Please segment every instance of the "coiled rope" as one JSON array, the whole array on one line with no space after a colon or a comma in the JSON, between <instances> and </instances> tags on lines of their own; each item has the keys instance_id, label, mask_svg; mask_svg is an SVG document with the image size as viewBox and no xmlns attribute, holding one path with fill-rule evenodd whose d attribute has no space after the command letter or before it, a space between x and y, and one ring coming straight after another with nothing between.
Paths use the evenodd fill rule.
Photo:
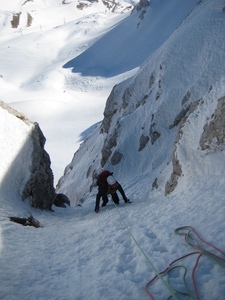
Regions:
<instances>
[{"instance_id":1,"label":"coiled rope","mask_svg":"<svg viewBox=\"0 0 225 300\"><path fill-rule=\"evenodd\" d=\"M161 275L157 270L156 268L149 258L140 245L134 236L127 224L120 212L115 203L116 210L122 221L128 232L138 248L148 263L154 271L156 275L156 277L160 279L164 285L168 290L170 292L171 296L172 297L176 300L178 300L174 292L174 289L165 281L164 280ZM153 297L152 299L154 299Z\"/></svg>"},{"instance_id":2,"label":"coiled rope","mask_svg":"<svg viewBox=\"0 0 225 300\"><path fill-rule=\"evenodd\" d=\"M180 268L184 269L183 282L187 292L182 292L175 289L171 287L176 295L182 295L187 296L192 299L200 300L199 294L196 283L195 278L195 274L200 258L204 255L211 259L215 263L219 264L223 268L225 268L225 252L224 252L213 245L207 242L200 237L194 229L193 227L189 226L183 226L175 229L175 234L185 237L185 241L189 244L188 245L197 250L197 251L185 255L175 260L171 263L169 265L164 271L159 273L162 276L167 276L168 282L170 286L169 275L172 271L176 268ZM194 289L195 295L192 295L186 283L186 278L187 268L183 266L172 266L176 263L192 255L197 255L196 261L192 271L192 282ZM152 300L155 300L153 296L149 291L148 288L158 277L157 275L147 283L145 287L145 291ZM201 243L209 247L213 250L219 254L214 254L214 253L203 248L200 244ZM222 254L222 257L218 256ZM167 298L171 300L171 297Z\"/></svg>"}]
</instances>

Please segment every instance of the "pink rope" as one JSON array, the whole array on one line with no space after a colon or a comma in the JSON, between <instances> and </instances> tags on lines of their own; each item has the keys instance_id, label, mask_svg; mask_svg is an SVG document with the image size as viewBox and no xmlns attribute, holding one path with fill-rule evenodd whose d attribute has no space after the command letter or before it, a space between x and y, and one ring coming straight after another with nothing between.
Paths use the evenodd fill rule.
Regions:
<instances>
[{"instance_id":1,"label":"pink rope","mask_svg":"<svg viewBox=\"0 0 225 300\"><path fill-rule=\"evenodd\" d=\"M202 239L198 234L193 227L189 226L184 226L176 229L175 232L176 233L179 235L183 235L185 236L185 240L188 244L194 248L198 249L198 250L202 251L202 248L197 245L193 244L190 243L188 239L189 233L190 231L194 232L194 233L198 238L201 242L207 245L217 251L225 257L225 252L224 252L218 248ZM220 257L206 250L203 251L205 251L217 258L222 259L220 260L225 261L225 259L223 259ZM178 233L179 230L185 230L189 229L189 232L187 233Z\"/></svg>"},{"instance_id":2,"label":"pink rope","mask_svg":"<svg viewBox=\"0 0 225 300\"><path fill-rule=\"evenodd\" d=\"M199 294L197 286L195 279L195 272L197 268L199 261L202 255L202 253L200 253L197 258L195 265L192 272L192 282L194 287L196 298L196 300L200 300Z\"/></svg>"},{"instance_id":3,"label":"pink rope","mask_svg":"<svg viewBox=\"0 0 225 300\"><path fill-rule=\"evenodd\" d=\"M163 271L158 274L161 275L166 275L174 264L184 259L189 256L193 255L198 254L194 267L192 271L192 281L195 293L196 299L196 300L200 300L199 294L195 278L195 274L199 261L203 254L206 254L215 258L225 263L225 259L220 257L217 255L202 248L198 245L194 244L189 241L188 237L190 237L190 231L192 231L202 243L210 247L215 250L221 254L225 257L225 252L224 252L218 248L202 239L197 233L192 226L185 226L181 227L180 227L175 230L175 233L179 235L183 235L185 237L185 241L192 247L198 250L198 251L187 254L171 262L167 268ZM146 284L144 288L147 294L150 298L151 300L155 300L155 299L148 289L149 286L154 283L154 282L158 277L158 275L156 275ZM188 230L188 233L183 232L181 233L178 232L182 230Z\"/></svg>"},{"instance_id":4,"label":"pink rope","mask_svg":"<svg viewBox=\"0 0 225 300\"><path fill-rule=\"evenodd\" d=\"M184 259L189 256L197 254L199 254L199 252L191 252L193 253L189 253L171 262L167 268L163 271L158 274L161 275L166 275L173 265L174 264L179 261ZM145 286L144 288L149 297L153 300L155 300L155 299L151 293L149 292L148 287L149 286L158 278L158 275L157 275L149 281Z\"/></svg>"}]
</instances>

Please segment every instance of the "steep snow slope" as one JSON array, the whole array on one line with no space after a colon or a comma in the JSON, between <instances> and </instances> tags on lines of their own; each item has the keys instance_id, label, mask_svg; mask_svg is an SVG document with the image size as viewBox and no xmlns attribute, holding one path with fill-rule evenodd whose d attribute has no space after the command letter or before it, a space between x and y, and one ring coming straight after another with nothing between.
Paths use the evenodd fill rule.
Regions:
<instances>
[{"instance_id":1,"label":"steep snow slope","mask_svg":"<svg viewBox=\"0 0 225 300\"><path fill-rule=\"evenodd\" d=\"M195 133L199 139L203 131L203 125L212 118L213 109L217 108L217 102L224 95L223 82L224 70L223 55L225 46L223 36L224 20L223 1L205 1L195 9L191 15L186 19L166 43L156 52L148 60L134 77L116 86L113 90L107 101L103 123L95 131L85 142L76 153L72 163L67 167L66 175L61 179L60 190L66 192L70 198L76 202L80 200L86 192L88 198L88 195L93 178L101 167L108 168L115 172L120 179L133 185L138 186L142 181L147 182L146 197L152 186L158 186L162 192L168 194L176 185L177 177L184 173L175 148L179 146L182 133L182 122L186 121L185 126L189 123L188 116L195 109L203 123L200 127L195 123L190 127L200 131ZM187 158L210 155L207 151L189 152L187 146L182 146L184 153L188 154ZM213 102L212 107L206 112L203 104L209 96ZM87 179L81 184L77 185L75 180L79 180L80 176ZM199 121L191 116L191 123ZM198 143L191 146L198 148Z\"/></svg>"},{"instance_id":2,"label":"steep snow slope","mask_svg":"<svg viewBox=\"0 0 225 300\"><path fill-rule=\"evenodd\" d=\"M114 28L81 54L64 65L67 69L73 67L73 72L80 73L85 76L98 76L111 77L128 71L138 67L158 48L163 44L163 43L181 23L196 5L198 1L194 0L186 0L181 2L180 0L171 1L150 1L149 6L143 1L146 5L139 8L142 4L139 4L129 17L120 22L120 24Z\"/></svg>"}]
</instances>

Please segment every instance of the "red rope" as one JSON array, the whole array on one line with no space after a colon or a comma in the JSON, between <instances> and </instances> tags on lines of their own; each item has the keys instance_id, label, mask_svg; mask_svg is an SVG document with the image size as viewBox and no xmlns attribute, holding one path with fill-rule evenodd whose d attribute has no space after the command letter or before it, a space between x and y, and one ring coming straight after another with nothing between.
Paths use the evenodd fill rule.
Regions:
<instances>
[{"instance_id":1,"label":"red rope","mask_svg":"<svg viewBox=\"0 0 225 300\"><path fill-rule=\"evenodd\" d=\"M199 294L198 292L197 285L195 279L195 272L197 268L199 261L202 255L202 254L201 252L197 258L195 265L192 272L192 282L194 287L196 298L196 300L200 300Z\"/></svg>"},{"instance_id":2,"label":"red rope","mask_svg":"<svg viewBox=\"0 0 225 300\"><path fill-rule=\"evenodd\" d=\"M173 265L174 264L179 261L184 259L189 256L196 254L199 254L199 252L191 252L193 253L189 253L171 262L167 268L163 271L158 274L161 275L166 275ZM153 300L155 300L155 299L151 293L149 292L148 287L149 286L158 278L158 275L157 275L149 281L145 286L145 290L149 297Z\"/></svg>"},{"instance_id":3,"label":"red rope","mask_svg":"<svg viewBox=\"0 0 225 300\"><path fill-rule=\"evenodd\" d=\"M161 275L166 275L171 269L173 265L179 261L184 259L189 256L193 255L198 254L194 267L192 271L192 281L195 293L196 299L196 300L200 300L200 299L195 278L195 274L199 261L203 254L205 254L213 257L225 263L225 259L220 257L217 255L202 248L198 245L194 244L189 241L190 236L190 232L192 231L202 243L208 246L217 251L225 257L225 253L223 251L211 244L202 239L194 229L193 227L189 226L184 226L176 229L175 232L176 234L185 236L185 241L192 247L197 249L198 251L187 254L171 262L167 268L163 271L158 274ZM158 277L158 275L157 275L149 281L145 286L144 288L147 294L150 298L151 300L155 300L155 299L151 293L149 292L148 288ZM183 233L178 232L182 230L188 230L188 233L182 232Z\"/></svg>"},{"instance_id":4,"label":"red rope","mask_svg":"<svg viewBox=\"0 0 225 300\"><path fill-rule=\"evenodd\" d=\"M218 248L202 239L198 234L193 227L189 226L182 226L184 227L180 227L175 230L175 233L179 235L183 235L185 236L185 240L188 244L194 248L195 248L201 251L203 250L201 247L194 244L191 244L188 239L188 238L190 231L194 232L194 233L198 238L201 242L207 245L217 251L225 257L225 252L224 252ZM211 255L215 256L217 258L222 259L220 260L225 261L225 259L223 259L220 257L206 250L203 251L205 251L209 253ZM178 233L179 230L186 230L184 229L189 229L189 232L187 233Z\"/></svg>"}]
</instances>

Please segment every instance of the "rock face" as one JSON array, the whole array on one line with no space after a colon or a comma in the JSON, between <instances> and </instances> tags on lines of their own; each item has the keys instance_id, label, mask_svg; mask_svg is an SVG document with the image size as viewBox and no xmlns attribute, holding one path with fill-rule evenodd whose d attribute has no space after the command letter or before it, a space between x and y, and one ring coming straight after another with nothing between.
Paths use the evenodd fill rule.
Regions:
<instances>
[{"instance_id":1,"label":"rock face","mask_svg":"<svg viewBox=\"0 0 225 300\"><path fill-rule=\"evenodd\" d=\"M51 162L48 153L44 149L44 145L46 140L38 124L34 122L34 126L31 137L33 144L32 159L32 163L30 173L31 171L30 177L24 188L22 194L22 198L25 199L30 197L32 206L37 208L44 209L50 209L54 201L55 195L55 191L53 185L53 174L50 166Z\"/></svg>"},{"instance_id":2,"label":"rock face","mask_svg":"<svg viewBox=\"0 0 225 300\"><path fill-rule=\"evenodd\" d=\"M4 162L1 163L0 176L0 181L1 187L0 191L3 198L13 198L15 195L17 200L19 196L23 200L29 200L32 206L37 208L50 210L54 201L55 195L55 190L53 184L53 174L50 166L51 162L48 153L45 151L44 146L46 140L38 124L32 122L24 115L11 108L11 107L0 101L0 116L2 129L0 138L1 142L1 152Z\"/></svg>"},{"instance_id":3,"label":"rock face","mask_svg":"<svg viewBox=\"0 0 225 300\"><path fill-rule=\"evenodd\" d=\"M200 145L202 150L221 150L221 151L225 149L225 117L224 119L225 113L225 95L218 100L217 107L211 118L211 121L204 126L204 130L200 140Z\"/></svg>"}]
</instances>

